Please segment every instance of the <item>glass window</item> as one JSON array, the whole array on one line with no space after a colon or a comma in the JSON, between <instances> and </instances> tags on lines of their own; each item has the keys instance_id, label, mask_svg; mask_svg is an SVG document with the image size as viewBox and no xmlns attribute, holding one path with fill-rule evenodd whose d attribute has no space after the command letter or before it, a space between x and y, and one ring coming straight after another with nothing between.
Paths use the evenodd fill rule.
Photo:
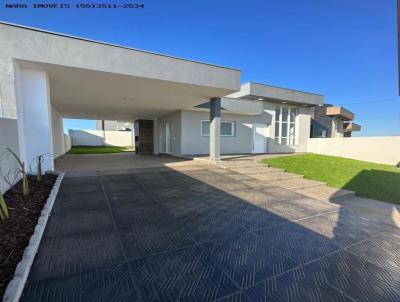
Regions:
<instances>
[{"instance_id":1,"label":"glass window","mask_svg":"<svg viewBox=\"0 0 400 302\"><path fill-rule=\"evenodd\" d=\"M288 137L288 123L282 123L281 136L282 137Z\"/></svg>"},{"instance_id":2,"label":"glass window","mask_svg":"<svg viewBox=\"0 0 400 302\"><path fill-rule=\"evenodd\" d=\"M295 133L295 125L294 123L290 123L289 136L290 137L294 137Z\"/></svg>"},{"instance_id":3,"label":"glass window","mask_svg":"<svg viewBox=\"0 0 400 302\"><path fill-rule=\"evenodd\" d=\"M291 122L295 122L297 114L297 108L291 108L290 113L290 120Z\"/></svg>"},{"instance_id":4,"label":"glass window","mask_svg":"<svg viewBox=\"0 0 400 302\"><path fill-rule=\"evenodd\" d=\"M234 122L221 121L221 131L220 135L223 136L234 136Z\"/></svg>"},{"instance_id":5,"label":"glass window","mask_svg":"<svg viewBox=\"0 0 400 302\"><path fill-rule=\"evenodd\" d=\"M280 119L280 107L277 107L276 110L276 121L279 121Z\"/></svg>"},{"instance_id":6,"label":"glass window","mask_svg":"<svg viewBox=\"0 0 400 302\"><path fill-rule=\"evenodd\" d=\"M279 121L275 123L275 138L279 139L279 133L280 129L279 131L280 125Z\"/></svg>"},{"instance_id":7,"label":"glass window","mask_svg":"<svg viewBox=\"0 0 400 302\"><path fill-rule=\"evenodd\" d=\"M282 116L282 120L283 122L287 122L288 121L288 117L289 109L288 107L280 107L282 108L281 112Z\"/></svg>"},{"instance_id":8,"label":"glass window","mask_svg":"<svg viewBox=\"0 0 400 302\"><path fill-rule=\"evenodd\" d=\"M210 122L205 120L202 120L201 123L201 136L209 136L210 132Z\"/></svg>"},{"instance_id":9,"label":"glass window","mask_svg":"<svg viewBox=\"0 0 400 302\"><path fill-rule=\"evenodd\" d=\"M298 112L298 108L280 106L276 108L275 127L275 140L281 144L286 145L295 145L296 127L296 119Z\"/></svg>"},{"instance_id":10,"label":"glass window","mask_svg":"<svg viewBox=\"0 0 400 302\"><path fill-rule=\"evenodd\" d=\"M220 135L223 136L234 136L235 123L230 121L221 121L220 128ZM202 120L201 123L201 136L209 136L210 134L210 122L207 120Z\"/></svg>"}]
</instances>

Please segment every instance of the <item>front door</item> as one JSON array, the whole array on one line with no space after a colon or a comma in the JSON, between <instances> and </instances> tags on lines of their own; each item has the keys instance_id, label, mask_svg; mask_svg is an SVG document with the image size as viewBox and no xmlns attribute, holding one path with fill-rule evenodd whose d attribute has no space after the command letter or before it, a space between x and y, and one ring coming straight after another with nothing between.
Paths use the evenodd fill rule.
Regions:
<instances>
[{"instance_id":1,"label":"front door","mask_svg":"<svg viewBox=\"0 0 400 302\"><path fill-rule=\"evenodd\" d=\"M253 124L252 131L253 129L252 142L252 153L266 153L267 147L266 136L267 126L264 124Z\"/></svg>"}]
</instances>

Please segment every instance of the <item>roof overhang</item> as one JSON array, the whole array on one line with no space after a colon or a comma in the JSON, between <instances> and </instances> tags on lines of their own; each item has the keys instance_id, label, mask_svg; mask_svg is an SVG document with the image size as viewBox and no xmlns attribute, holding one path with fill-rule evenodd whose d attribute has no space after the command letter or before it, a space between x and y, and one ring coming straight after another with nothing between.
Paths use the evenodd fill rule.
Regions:
<instances>
[{"instance_id":1,"label":"roof overhang","mask_svg":"<svg viewBox=\"0 0 400 302\"><path fill-rule=\"evenodd\" d=\"M343 131L346 132L359 131L361 130L361 126L360 125L353 122L345 122L343 126Z\"/></svg>"},{"instance_id":2,"label":"roof overhang","mask_svg":"<svg viewBox=\"0 0 400 302\"><path fill-rule=\"evenodd\" d=\"M240 91L239 91L227 96L234 98L242 98L250 100L279 102L296 104L298 105L315 106L322 105L324 101L324 96L322 95L295 90L283 88L262 84L250 82L242 85Z\"/></svg>"},{"instance_id":3,"label":"roof overhang","mask_svg":"<svg viewBox=\"0 0 400 302\"><path fill-rule=\"evenodd\" d=\"M229 114L252 115L259 115L263 113L263 106L262 102L255 101L242 99L236 99L225 97L221 98L221 109L223 114ZM192 109L195 111L209 111L209 102L207 102L196 106Z\"/></svg>"},{"instance_id":4,"label":"roof overhang","mask_svg":"<svg viewBox=\"0 0 400 302\"><path fill-rule=\"evenodd\" d=\"M0 60L7 62L16 62L21 68L32 68L46 71L50 80L51 101L55 108L65 117L104 119L129 120L133 118L143 118L156 117L174 110L187 109L204 102L213 97L221 97L238 90L240 86L240 70L228 68L115 45L45 31L6 23L0 23Z\"/></svg>"},{"instance_id":5,"label":"roof overhang","mask_svg":"<svg viewBox=\"0 0 400 302\"><path fill-rule=\"evenodd\" d=\"M327 107L326 110L326 115L331 116L335 116L339 117L343 120L349 121L354 119L355 115L350 111L343 107L339 106L334 106L330 107Z\"/></svg>"}]
</instances>

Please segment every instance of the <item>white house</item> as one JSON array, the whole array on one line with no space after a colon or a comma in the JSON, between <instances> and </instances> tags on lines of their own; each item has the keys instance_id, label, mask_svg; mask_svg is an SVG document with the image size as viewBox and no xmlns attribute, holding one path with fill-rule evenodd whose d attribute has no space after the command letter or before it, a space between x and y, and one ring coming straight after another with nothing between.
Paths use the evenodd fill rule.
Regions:
<instances>
[{"instance_id":1,"label":"white house","mask_svg":"<svg viewBox=\"0 0 400 302\"><path fill-rule=\"evenodd\" d=\"M174 155L210 154L210 159L214 161L219 159L221 153L266 153L306 151L310 133L310 123L312 108L323 104L324 99L322 95L250 82L240 86L240 71L235 69L89 40L6 23L0 23L0 117L17 120L19 153L26 162L30 162L36 155L48 153L58 155L65 153L62 118L82 118L86 119L135 121L134 127L138 151L145 153L168 153ZM53 161L48 161L46 169L54 169Z\"/></svg>"}]
</instances>

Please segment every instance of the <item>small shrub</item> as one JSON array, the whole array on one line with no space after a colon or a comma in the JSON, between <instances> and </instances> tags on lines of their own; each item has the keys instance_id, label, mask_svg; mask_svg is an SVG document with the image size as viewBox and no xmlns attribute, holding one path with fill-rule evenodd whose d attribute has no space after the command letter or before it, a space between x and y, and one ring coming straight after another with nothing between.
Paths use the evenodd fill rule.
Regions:
<instances>
[{"instance_id":1,"label":"small shrub","mask_svg":"<svg viewBox=\"0 0 400 302\"><path fill-rule=\"evenodd\" d=\"M43 177L42 168L42 164L44 160L44 155L40 155L35 158L35 159L37 162L37 174L36 172L37 177L36 177L38 182L41 182Z\"/></svg>"},{"instance_id":2,"label":"small shrub","mask_svg":"<svg viewBox=\"0 0 400 302\"><path fill-rule=\"evenodd\" d=\"M13 156L16 160L19 166L20 166L18 170L22 175L23 195L24 196L28 196L30 192L29 188L29 184L27 174L25 168L25 163L9 148L6 149L13 155Z\"/></svg>"}]
</instances>

